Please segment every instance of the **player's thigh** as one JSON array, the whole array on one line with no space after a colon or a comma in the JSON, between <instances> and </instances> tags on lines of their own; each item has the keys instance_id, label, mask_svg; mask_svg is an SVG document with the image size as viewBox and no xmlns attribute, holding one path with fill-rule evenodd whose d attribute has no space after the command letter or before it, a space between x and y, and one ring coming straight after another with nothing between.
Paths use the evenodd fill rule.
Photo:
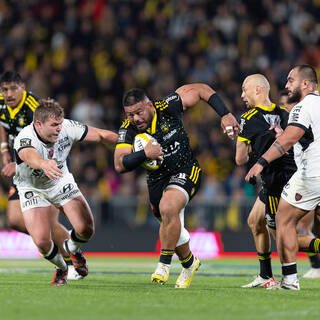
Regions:
<instances>
[{"instance_id":1,"label":"player's thigh","mask_svg":"<svg viewBox=\"0 0 320 320\"><path fill-rule=\"evenodd\" d=\"M168 216L173 215L178 215L181 210L185 207L187 203L187 199L185 193L179 189L172 187L166 189L160 201L159 207L161 216L164 214Z\"/></svg>"},{"instance_id":2,"label":"player's thigh","mask_svg":"<svg viewBox=\"0 0 320 320\"><path fill-rule=\"evenodd\" d=\"M39 207L30 209L23 212L23 215L26 227L29 233L32 237L36 243L45 241L49 241L51 238L51 229L50 216L51 212L50 205L46 207Z\"/></svg>"},{"instance_id":3,"label":"player's thigh","mask_svg":"<svg viewBox=\"0 0 320 320\"><path fill-rule=\"evenodd\" d=\"M51 225L54 225L60 222L58 222L59 213L59 209L58 209L54 206L52 205L50 208L51 213L50 216L50 221Z\"/></svg>"},{"instance_id":4,"label":"player's thigh","mask_svg":"<svg viewBox=\"0 0 320 320\"><path fill-rule=\"evenodd\" d=\"M254 205L251 210L248 217L248 224L251 225L264 225L266 224L265 219L265 204L257 197L256 201L255 201Z\"/></svg>"},{"instance_id":5,"label":"player's thigh","mask_svg":"<svg viewBox=\"0 0 320 320\"><path fill-rule=\"evenodd\" d=\"M8 201L6 214L7 212L7 218L9 222L9 224L20 225L24 225L24 221L22 213L20 204L20 200L19 199L17 200L12 200Z\"/></svg>"},{"instance_id":6,"label":"player's thigh","mask_svg":"<svg viewBox=\"0 0 320 320\"><path fill-rule=\"evenodd\" d=\"M294 226L296 227L297 222L308 213L308 210L305 210L294 206L282 198L280 200L276 217L277 230L280 228L285 228L288 226Z\"/></svg>"},{"instance_id":7,"label":"player's thigh","mask_svg":"<svg viewBox=\"0 0 320 320\"><path fill-rule=\"evenodd\" d=\"M93 230L94 221L93 223L93 216L89 206L87 202L84 197L81 195L69 201L62 206L61 209L67 217L68 218L70 222L76 230L84 230L88 228L89 228Z\"/></svg>"}]
</instances>

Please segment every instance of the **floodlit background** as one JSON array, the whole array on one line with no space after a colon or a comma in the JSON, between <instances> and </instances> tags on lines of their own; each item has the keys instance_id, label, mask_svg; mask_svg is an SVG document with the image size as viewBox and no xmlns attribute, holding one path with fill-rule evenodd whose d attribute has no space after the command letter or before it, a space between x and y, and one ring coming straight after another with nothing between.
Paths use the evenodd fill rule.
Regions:
<instances>
[{"instance_id":1,"label":"floodlit background","mask_svg":"<svg viewBox=\"0 0 320 320\"><path fill-rule=\"evenodd\" d=\"M65 109L67 117L80 121L86 124L117 131L123 118L121 101L124 91L133 87L143 87L153 99L164 97L183 84L195 82L204 82L214 87L237 117L244 112L245 107L240 98L242 80L251 73L262 73L270 80L272 101L278 103L279 91L284 88L288 71L297 63L309 63L318 69L320 62L320 1L256 0L177 0L173 1L151 0L144 1L92 0L77 1L2 0L0 4L0 72L7 70L16 70L24 77L28 88L40 97L52 97L58 100ZM249 251L254 249L245 221L258 191L243 181L247 168L236 167L234 160L234 144L221 133L219 117L205 103L201 103L184 115L185 122L192 147L204 171L202 189L191 203L186 215L186 224L191 230L220 231L225 251ZM152 251L156 245L158 224L149 210L145 174L142 169L121 176L115 173L113 166L113 153L102 146L83 144L74 147L69 166L91 206L97 223L97 233L88 251ZM1 179L0 192L0 226L5 228L5 212L9 183Z\"/></svg>"}]
</instances>

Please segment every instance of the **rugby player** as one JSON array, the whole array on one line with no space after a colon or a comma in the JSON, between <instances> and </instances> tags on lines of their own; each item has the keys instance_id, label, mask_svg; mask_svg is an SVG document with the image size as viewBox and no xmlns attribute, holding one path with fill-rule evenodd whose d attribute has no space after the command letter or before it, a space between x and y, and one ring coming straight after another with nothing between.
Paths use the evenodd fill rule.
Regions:
<instances>
[{"instance_id":1,"label":"rugby player","mask_svg":"<svg viewBox=\"0 0 320 320\"><path fill-rule=\"evenodd\" d=\"M40 252L44 257L57 267L51 285L65 286L67 282L68 267L60 252L57 245L51 238L51 227L50 223L52 214L51 205L59 209L67 216L73 227L70 239L64 241L64 248L68 252L77 271L83 277L89 273L86 261L79 247L88 241L94 233L94 223L91 211L67 166L66 160L74 142L78 141L101 142L108 144L115 144L117 140L117 134L110 131L87 126L71 120L64 119L64 112L59 104L53 98L39 101L39 106L34 110L33 123L22 129L14 141L14 147L17 163L14 181L17 187L26 228Z\"/></svg>"},{"instance_id":2,"label":"rugby player","mask_svg":"<svg viewBox=\"0 0 320 320\"><path fill-rule=\"evenodd\" d=\"M34 111L38 105L38 99L31 91L27 91L25 84L21 77L17 72L11 71L7 71L2 74L0 78L0 88L1 92L0 101L0 128L1 150L2 161L3 167L1 172L3 176L10 178L15 174L16 164L13 160L12 148L13 140L21 130L32 122ZM52 206L51 222L53 238L59 247L69 267L68 280L77 280L83 278L75 270L68 254L63 248L63 241L69 238L69 233L63 225L59 223L58 218L59 211ZM13 183L9 191L8 203L6 213L8 226L13 229L28 234L24 221L20 206L19 197L16 187Z\"/></svg>"},{"instance_id":3,"label":"rugby player","mask_svg":"<svg viewBox=\"0 0 320 320\"><path fill-rule=\"evenodd\" d=\"M250 170L246 176L247 181L261 173L263 169L269 166L272 162L281 157L294 145L298 142L301 146L297 163L298 169L290 179L283 189L276 217L277 231L277 246L282 266L282 280L279 286L275 286L274 289L300 290L300 286L297 274L296 255L298 251L298 244L296 230L297 222L311 210L316 210L315 213L319 218L320 188L320 181L319 177L320 167L320 148L319 144L320 136L320 115L319 111L320 97L318 91L318 84L316 72L310 65L297 65L289 73L286 86L289 98L287 103L296 103L290 113L287 127L283 133L262 156ZM319 246L319 240L315 239L309 246L310 251L314 253ZM318 219L315 219L315 229L319 230Z\"/></svg>"},{"instance_id":4,"label":"rugby player","mask_svg":"<svg viewBox=\"0 0 320 320\"><path fill-rule=\"evenodd\" d=\"M312 210L298 221L297 227L297 231L298 235L309 235L314 237L312 230L314 218L314 211ZM303 278L320 278L320 261L319 254L317 253L308 252L307 254L311 265L311 267L303 276ZM285 89L280 92L280 105L284 106L289 113L296 103L288 103L288 91L289 90ZM299 161L299 155L301 151L301 144L297 143L294 145L295 161Z\"/></svg>"},{"instance_id":5,"label":"rugby player","mask_svg":"<svg viewBox=\"0 0 320 320\"><path fill-rule=\"evenodd\" d=\"M189 246L190 235L184 226L184 210L189 201L194 197L200 186L202 172L198 162L193 155L187 134L183 125L183 111L195 105L201 100L206 101L221 117L221 126L231 139L236 135L239 129L239 125L234 117L226 107L222 100L214 90L205 84L189 84L181 87L163 99L152 102L142 89L132 89L125 93L123 100L124 109L127 119L123 123L118 132L119 137L114 156L115 167L117 172L122 173L136 169L147 159L163 159L161 166L156 170L148 172L147 180L150 202L153 212L160 222L159 234L161 243L161 252L159 262L150 279L154 282L163 284L168 281L172 257L176 252L182 265L182 270L175 284L175 288L186 288L190 286L193 275L200 265L200 261L192 253ZM143 150L134 153L132 147L136 135L143 132L149 133L158 143L154 144L150 141Z\"/></svg>"},{"instance_id":6,"label":"rugby player","mask_svg":"<svg viewBox=\"0 0 320 320\"><path fill-rule=\"evenodd\" d=\"M241 116L241 130L239 134L236 149L236 164L242 165L248 162L250 153L250 160L255 161L267 150L274 141L276 136L276 132L269 129L275 127L278 132L286 127L288 118L288 112L284 107L280 107L271 102L269 96L270 86L268 81L262 74L255 74L247 77L244 81L242 87L242 93L241 97L250 110ZM271 263L271 255L270 234L271 232L275 240L276 232L275 216L283 187L287 182L296 170L296 165L293 156L293 152L291 149L287 155L282 157L264 170L261 175L262 181L262 188L256 201L248 217L248 223L254 238L260 265L260 274L251 282L243 286L243 288L262 287L270 287L274 286L276 282L273 277ZM301 235L301 250L306 250L309 248L304 246L305 242L310 243L315 236L304 236Z\"/></svg>"}]
</instances>

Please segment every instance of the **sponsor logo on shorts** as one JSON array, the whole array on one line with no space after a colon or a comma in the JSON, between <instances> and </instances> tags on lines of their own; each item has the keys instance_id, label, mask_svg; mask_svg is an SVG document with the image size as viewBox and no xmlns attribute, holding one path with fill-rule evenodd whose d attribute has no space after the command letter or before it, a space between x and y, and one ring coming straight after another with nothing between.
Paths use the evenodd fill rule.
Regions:
<instances>
[{"instance_id":1,"label":"sponsor logo on shorts","mask_svg":"<svg viewBox=\"0 0 320 320\"><path fill-rule=\"evenodd\" d=\"M32 191L29 191L25 193L24 197L27 199L29 199L33 197L34 195Z\"/></svg>"},{"instance_id":2,"label":"sponsor logo on shorts","mask_svg":"<svg viewBox=\"0 0 320 320\"><path fill-rule=\"evenodd\" d=\"M295 199L296 201L300 201L302 199L302 195L298 193L295 194Z\"/></svg>"},{"instance_id":3,"label":"sponsor logo on shorts","mask_svg":"<svg viewBox=\"0 0 320 320\"><path fill-rule=\"evenodd\" d=\"M74 185L70 183L65 185L64 184L62 191L64 193L70 192L74 187Z\"/></svg>"},{"instance_id":4,"label":"sponsor logo on shorts","mask_svg":"<svg viewBox=\"0 0 320 320\"><path fill-rule=\"evenodd\" d=\"M187 177L186 173L180 173L176 175L171 177L170 182L169 180L169 184L176 183L182 185L184 185L186 183Z\"/></svg>"},{"instance_id":5,"label":"sponsor logo on shorts","mask_svg":"<svg viewBox=\"0 0 320 320\"><path fill-rule=\"evenodd\" d=\"M61 198L61 200L65 200L72 197L74 195L81 192L79 191L81 190L77 189L75 190L74 190L70 192Z\"/></svg>"},{"instance_id":6,"label":"sponsor logo on shorts","mask_svg":"<svg viewBox=\"0 0 320 320\"><path fill-rule=\"evenodd\" d=\"M22 202L22 208L24 208L36 205L38 204L38 201L39 197L36 197L32 198L26 201Z\"/></svg>"},{"instance_id":7,"label":"sponsor logo on shorts","mask_svg":"<svg viewBox=\"0 0 320 320\"><path fill-rule=\"evenodd\" d=\"M283 187L286 189L288 189L290 186L290 184L288 183Z\"/></svg>"}]
</instances>

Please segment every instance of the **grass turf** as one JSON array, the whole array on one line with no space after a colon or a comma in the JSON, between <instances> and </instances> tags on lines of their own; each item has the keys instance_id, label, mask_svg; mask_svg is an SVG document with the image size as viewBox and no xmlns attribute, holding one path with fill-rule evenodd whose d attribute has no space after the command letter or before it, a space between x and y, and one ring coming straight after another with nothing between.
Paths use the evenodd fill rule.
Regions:
<instances>
[{"instance_id":1,"label":"grass turf","mask_svg":"<svg viewBox=\"0 0 320 320\"><path fill-rule=\"evenodd\" d=\"M320 280L300 279L301 291L271 291L263 289L241 289L241 285L250 282L258 271L258 262L254 259L222 259L203 261L200 269L196 274L189 289L174 289L174 284L180 269L179 263L174 260L168 283L163 286L150 282L150 276L157 263L157 258L109 258L88 258L90 275L85 279L80 281L69 281L67 287L53 287L49 285L53 272L53 267L45 260L0 260L0 319L7 320L24 319L28 320L59 319L77 320L88 319L108 319L113 320L128 319L132 320L141 319L240 319L310 319L318 315L320 292ZM298 261L298 267L300 274L308 269L308 260ZM273 259L273 269L276 276L280 277L281 269L278 261Z\"/></svg>"}]
</instances>

